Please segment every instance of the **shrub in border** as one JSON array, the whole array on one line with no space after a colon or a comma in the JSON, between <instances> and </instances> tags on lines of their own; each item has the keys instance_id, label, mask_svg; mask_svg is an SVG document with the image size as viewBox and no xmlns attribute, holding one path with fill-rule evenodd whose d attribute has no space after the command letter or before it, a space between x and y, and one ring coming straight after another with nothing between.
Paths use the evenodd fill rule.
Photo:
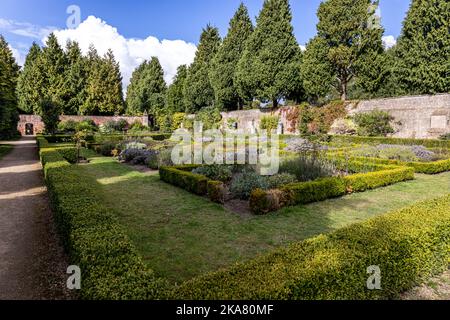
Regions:
<instances>
[{"instance_id":1,"label":"shrub in border","mask_svg":"<svg viewBox=\"0 0 450 320\"><path fill-rule=\"evenodd\" d=\"M217 203L223 204L225 203L226 193L226 188L223 182L219 181L209 180L207 182L207 193L210 200Z\"/></svg>"},{"instance_id":2,"label":"shrub in border","mask_svg":"<svg viewBox=\"0 0 450 320\"><path fill-rule=\"evenodd\" d=\"M430 200L359 223L338 230L327 235L321 235L286 247L280 248L251 260L187 281L174 289L171 294L172 299L218 299L222 300L235 299L255 300L292 299L314 300L365 299L386 299L395 298L401 293L419 284L431 276L447 270L450 257L450 195L441 198ZM381 290L368 290L367 285L367 268L373 265L379 266L381 270Z\"/></svg>"}]
</instances>

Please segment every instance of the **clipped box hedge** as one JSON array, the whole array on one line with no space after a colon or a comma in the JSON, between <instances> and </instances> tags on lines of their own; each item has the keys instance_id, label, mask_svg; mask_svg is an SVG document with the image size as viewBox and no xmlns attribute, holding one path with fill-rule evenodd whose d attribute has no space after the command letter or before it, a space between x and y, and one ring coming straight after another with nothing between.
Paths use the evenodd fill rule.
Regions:
<instances>
[{"instance_id":1,"label":"clipped box hedge","mask_svg":"<svg viewBox=\"0 0 450 320\"><path fill-rule=\"evenodd\" d=\"M165 182L181 188L200 196L208 196L213 202L222 203L224 202L225 194L225 188L223 182L212 180L203 175L190 172L201 165L179 165L181 166L161 167L159 170L160 179Z\"/></svg>"},{"instance_id":2,"label":"clipped box hedge","mask_svg":"<svg viewBox=\"0 0 450 320\"><path fill-rule=\"evenodd\" d=\"M98 197L96 189L96 181L88 179L80 173L80 167L68 164L59 149L51 148L41 148L40 153L41 160L44 167L45 178L56 223L63 242L72 264L79 266L82 272L81 297L85 299L155 299L164 298L167 291L167 282L156 277L153 273L142 261L128 237L116 219ZM40 141L40 145L45 145L44 141Z\"/></svg>"},{"instance_id":3,"label":"clipped box hedge","mask_svg":"<svg viewBox=\"0 0 450 320\"><path fill-rule=\"evenodd\" d=\"M450 195L441 198L422 202L406 208L340 229L327 235L322 235L275 250L244 263L238 263L228 268L192 279L175 288L170 297L174 299L249 299L253 300L266 299L330 299L385 299L394 298L433 275L447 270L450 260ZM368 290L367 285L368 275L367 268L371 266L378 266L381 271L381 290Z\"/></svg>"},{"instance_id":4,"label":"clipped box hedge","mask_svg":"<svg viewBox=\"0 0 450 320\"><path fill-rule=\"evenodd\" d=\"M367 144L388 144L411 145L422 145L426 147L432 148L441 147L445 148L450 149L450 140L424 139L413 139L401 138L379 137L368 137L352 136L336 135L331 136L331 142L344 143Z\"/></svg>"},{"instance_id":5,"label":"clipped box hedge","mask_svg":"<svg viewBox=\"0 0 450 320\"><path fill-rule=\"evenodd\" d=\"M410 180L414 179L414 169L407 167L397 167L388 167L383 170L365 173L360 173L347 176L322 178L313 181L294 183L283 186L279 188L280 193L274 197L274 190L263 191L259 189L253 191L250 197L250 208L254 214L262 214L277 210L284 206L291 205L306 204L342 196L349 193L360 192L397 183L398 182Z\"/></svg>"},{"instance_id":6,"label":"clipped box hedge","mask_svg":"<svg viewBox=\"0 0 450 320\"><path fill-rule=\"evenodd\" d=\"M393 160L367 157L369 158L361 157L354 159L358 161L363 161L381 164L395 165L402 166L406 166L414 168L416 173L431 174L436 174L444 172L450 171L450 159L447 159L430 162L405 162L397 160Z\"/></svg>"}]
</instances>

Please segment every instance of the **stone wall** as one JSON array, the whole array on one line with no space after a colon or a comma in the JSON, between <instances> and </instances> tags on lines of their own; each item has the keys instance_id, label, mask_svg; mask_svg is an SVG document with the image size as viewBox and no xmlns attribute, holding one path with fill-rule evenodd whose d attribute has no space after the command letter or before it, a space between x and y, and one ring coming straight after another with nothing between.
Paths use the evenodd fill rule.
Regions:
<instances>
[{"instance_id":1,"label":"stone wall","mask_svg":"<svg viewBox=\"0 0 450 320\"><path fill-rule=\"evenodd\" d=\"M391 114L395 119L395 126L396 132L391 136L403 138L438 138L441 134L450 133L450 94L440 94L436 95L410 96L395 98L368 100L349 103L346 109L350 115L378 110L382 110ZM260 121L263 116L272 114L279 116L281 132L287 134L297 134L296 128L292 128L289 119L289 113L295 108L287 106L274 111L252 110L222 113L224 120L224 126L231 119L237 120L238 128L248 132L259 130Z\"/></svg>"},{"instance_id":2,"label":"stone wall","mask_svg":"<svg viewBox=\"0 0 450 320\"><path fill-rule=\"evenodd\" d=\"M62 115L60 117L60 121L65 121L72 120L78 122L86 119L90 119L94 121L97 126L98 126L112 120L116 121L122 119L126 120L130 124L138 121L147 126L149 125L149 121L148 116L137 117L117 116L72 116ZM21 135L34 135L42 133L46 127L42 121L40 116L32 115L20 115L18 124L17 128Z\"/></svg>"},{"instance_id":3,"label":"stone wall","mask_svg":"<svg viewBox=\"0 0 450 320\"><path fill-rule=\"evenodd\" d=\"M436 138L445 133L450 133L450 94L441 94L437 95L409 96L405 97L381 99L362 101L350 104L347 108L350 115L378 110L386 111L395 118L396 133L391 136L402 138Z\"/></svg>"},{"instance_id":4,"label":"stone wall","mask_svg":"<svg viewBox=\"0 0 450 320\"><path fill-rule=\"evenodd\" d=\"M292 126L288 118L289 113L294 107L285 106L287 107L282 107L274 111L270 110L258 109L247 110L241 111L236 111L225 113L221 113L224 121L224 126L228 126L230 120L237 123L237 129L241 129L249 133L254 133L259 131L262 116L279 116L279 133L288 134L297 134L296 130Z\"/></svg>"}]
</instances>

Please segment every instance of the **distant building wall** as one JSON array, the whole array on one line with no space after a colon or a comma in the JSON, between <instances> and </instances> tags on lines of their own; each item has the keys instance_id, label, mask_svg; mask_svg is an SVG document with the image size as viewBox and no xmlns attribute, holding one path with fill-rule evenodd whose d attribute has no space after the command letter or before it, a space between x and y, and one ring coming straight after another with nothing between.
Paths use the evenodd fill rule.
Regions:
<instances>
[{"instance_id":1,"label":"distant building wall","mask_svg":"<svg viewBox=\"0 0 450 320\"><path fill-rule=\"evenodd\" d=\"M126 120L130 124L138 121L147 126L149 123L148 116L137 117L117 116L70 116L64 115L60 117L60 121L65 121L72 120L78 122L86 119L90 119L94 121L97 126L98 126L112 120L116 121L122 119ZM21 135L26 135L28 130L32 129L31 135L35 135L44 132L45 126L41 119L41 117L36 115L20 115L18 124L17 128Z\"/></svg>"}]
</instances>

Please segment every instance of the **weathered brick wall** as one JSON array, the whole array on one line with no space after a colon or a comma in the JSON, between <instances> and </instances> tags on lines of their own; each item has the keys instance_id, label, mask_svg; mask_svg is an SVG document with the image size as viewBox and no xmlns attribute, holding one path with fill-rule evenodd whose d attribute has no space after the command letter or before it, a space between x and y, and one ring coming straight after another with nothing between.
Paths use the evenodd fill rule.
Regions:
<instances>
[{"instance_id":1,"label":"weathered brick wall","mask_svg":"<svg viewBox=\"0 0 450 320\"><path fill-rule=\"evenodd\" d=\"M143 124L148 126L148 116L137 117L117 116L70 116L64 115L59 117L61 121L73 120L77 122L82 120L89 119L93 120L96 124L98 126L112 120L116 121L122 119L126 120L130 124L131 124L137 121L141 122ZM41 117L36 115L20 115L17 129L22 135L26 135L26 128L27 124L31 124L33 127L33 135L35 135L44 132L45 126L41 119Z\"/></svg>"}]
</instances>

